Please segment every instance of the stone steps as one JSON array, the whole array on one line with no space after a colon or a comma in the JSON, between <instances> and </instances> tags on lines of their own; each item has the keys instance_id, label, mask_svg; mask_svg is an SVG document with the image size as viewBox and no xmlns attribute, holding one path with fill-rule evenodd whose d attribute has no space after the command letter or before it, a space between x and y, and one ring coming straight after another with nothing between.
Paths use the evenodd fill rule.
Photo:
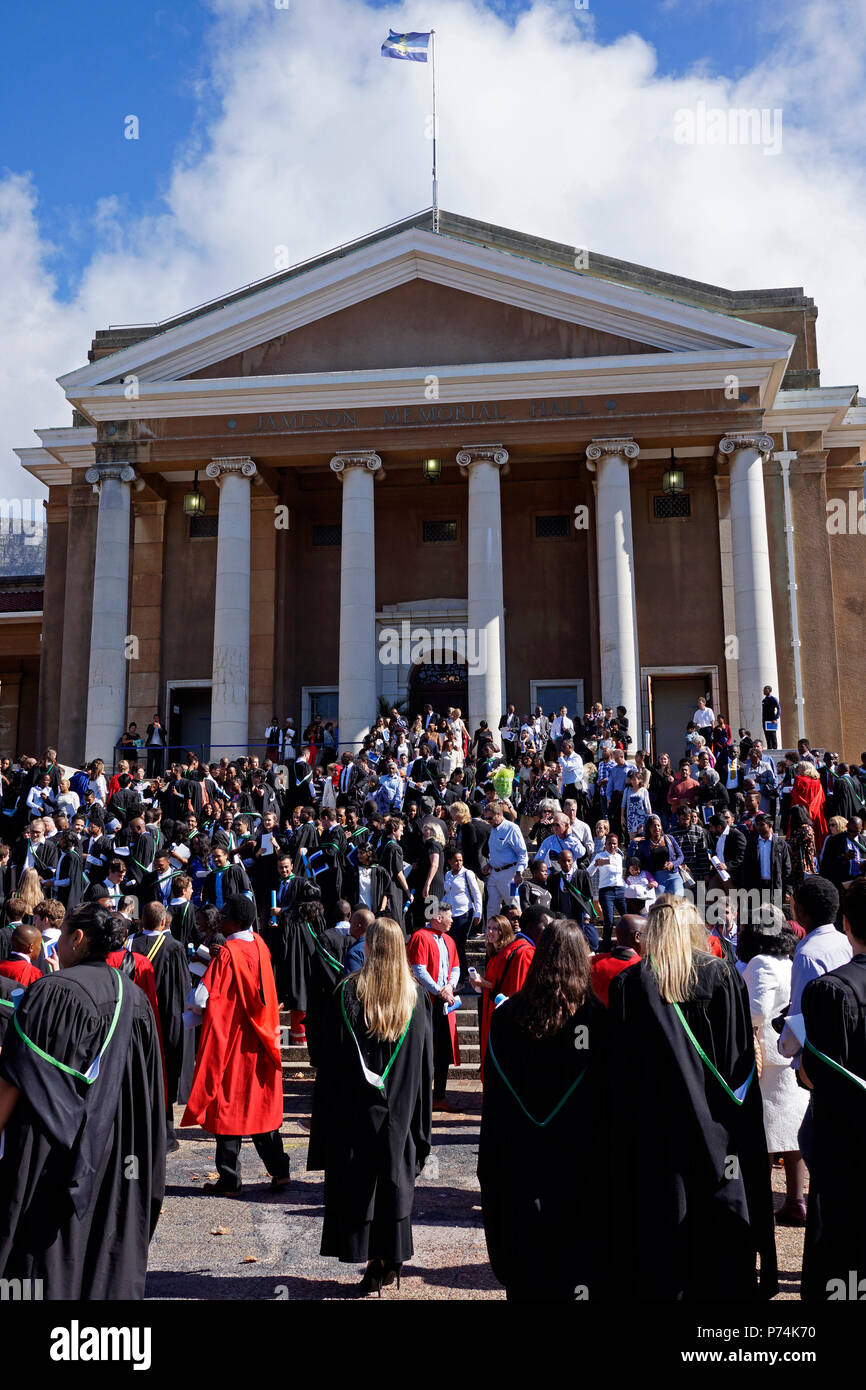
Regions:
<instances>
[{"instance_id":1,"label":"stone steps","mask_svg":"<svg viewBox=\"0 0 866 1390\"><path fill-rule=\"evenodd\" d=\"M460 1068L453 1068L450 1074L454 1079L475 1080L480 1078L480 1045L478 1021L477 996L468 990L463 996L463 1006L457 1013L457 1029L462 1061ZM311 1082L315 1076L315 1069L311 1066L306 1045L289 1043L290 1014L288 1010L280 1010L280 1022L285 1042L281 1049L284 1083L293 1080L300 1084ZM470 944L467 953L468 962L483 974L486 957L483 947Z\"/></svg>"}]
</instances>

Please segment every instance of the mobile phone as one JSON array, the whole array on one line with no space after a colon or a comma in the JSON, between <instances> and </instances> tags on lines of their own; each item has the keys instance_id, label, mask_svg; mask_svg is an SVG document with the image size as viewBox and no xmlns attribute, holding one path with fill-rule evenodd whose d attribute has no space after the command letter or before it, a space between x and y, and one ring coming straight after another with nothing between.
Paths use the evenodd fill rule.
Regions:
<instances>
[{"instance_id":1,"label":"mobile phone","mask_svg":"<svg viewBox=\"0 0 866 1390\"><path fill-rule=\"evenodd\" d=\"M479 979L478 973L475 967L470 967L468 971L469 978L475 980Z\"/></svg>"}]
</instances>

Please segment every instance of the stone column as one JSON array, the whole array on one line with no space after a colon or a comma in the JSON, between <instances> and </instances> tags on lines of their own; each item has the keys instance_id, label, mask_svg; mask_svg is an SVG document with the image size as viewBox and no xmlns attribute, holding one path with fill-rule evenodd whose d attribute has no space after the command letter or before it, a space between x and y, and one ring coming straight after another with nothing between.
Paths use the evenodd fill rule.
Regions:
<instances>
[{"instance_id":1,"label":"stone column","mask_svg":"<svg viewBox=\"0 0 866 1390\"><path fill-rule=\"evenodd\" d=\"M727 694L726 701L721 703L721 710L726 712L727 722L733 731L743 725L739 709L738 664L728 639L735 633L736 625L734 598L733 562L730 511L730 484L727 475L715 474L717 496L718 524L720 552L722 608L725 639L724 659Z\"/></svg>"},{"instance_id":2,"label":"stone column","mask_svg":"<svg viewBox=\"0 0 866 1390\"><path fill-rule=\"evenodd\" d=\"M766 434L737 433L725 436L720 442L720 452L730 459L730 520L731 524L736 650L741 724L755 735L762 729L761 710L763 685L769 684L778 693L778 680L766 508L764 490L764 457L773 450L774 440Z\"/></svg>"},{"instance_id":3,"label":"stone column","mask_svg":"<svg viewBox=\"0 0 866 1390\"><path fill-rule=\"evenodd\" d=\"M642 746L643 738L639 657L638 653L633 544L629 472L637 460L640 446L632 439L593 439L586 449L587 468L596 474L596 515L601 699L605 706L625 705L635 748Z\"/></svg>"},{"instance_id":4,"label":"stone column","mask_svg":"<svg viewBox=\"0 0 866 1390\"><path fill-rule=\"evenodd\" d=\"M113 765L115 746L125 727L126 713L127 646L129 595L130 533L130 485L136 478L135 469L128 463L116 462L96 465L86 471L85 478L99 494L92 610L87 715L85 739L85 762L101 756L109 768Z\"/></svg>"},{"instance_id":5,"label":"stone column","mask_svg":"<svg viewBox=\"0 0 866 1390\"><path fill-rule=\"evenodd\" d=\"M251 514L250 481L256 474L256 465L249 457L214 458L206 467L206 476L216 481L220 491L216 579L215 583L211 723L211 758L232 757L248 752L249 724Z\"/></svg>"},{"instance_id":6,"label":"stone column","mask_svg":"<svg viewBox=\"0 0 866 1390\"><path fill-rule=\"evenodd\" d=\"M330 460L330 467L342 482L342 509L338 731L340 748L357 753L377 714L377 699L375 621L375 564L374 477L382 468L381 458L374 451L337 455Z\"/></svg>"},{"instance_id":7,"label":"stone column","mask_svg":"<svg viewBox=\"0 0 866 1390\"><path fill-rule=\"evenodd\" d=\"M459 450L455 460L468 478L468 586L467 651L469 719L473 733L483 717L494 735L505 708L505 645L500 491L500 471L508 462L508 451L499 444L487 446L472 446Z\"/></svg>"},{"instance_id":8,"label":"stone column","mask_svg":"<svg viewBox=\"0 0 866 1390\"><path fill-rule=\"evenodd\" d=\"M166 502L161 500L137 502L134 508L130 630L137 638L136 654L130 661L128 693L128 715L130 720L136 720L141 738L157 710L167 728L168 722L161 686L162 652L162 618L164 559L164 533Z\"/></svg>"}]
</instances>

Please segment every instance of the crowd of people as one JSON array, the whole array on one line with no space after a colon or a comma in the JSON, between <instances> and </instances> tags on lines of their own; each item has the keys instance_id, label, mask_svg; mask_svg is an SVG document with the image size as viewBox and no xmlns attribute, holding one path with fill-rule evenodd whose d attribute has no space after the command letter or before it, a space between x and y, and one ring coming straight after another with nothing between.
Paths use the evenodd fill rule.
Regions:
<instances>
[{"instance_id":1,"label":"crowd of people","mask_svg":"<svg viewBox=\"0 0 866 1390\"><path fill-rule=\"evenodd\" d=\"M773 1222L806 1226L802 1296L822 1300L866 1258L866 1220L846 1199L845 1176L862 1161L866 1114L866 765L801 743L775 760L778 704L766 688L761 739L738 735L701 699L673 755L634 748L627 709L519 713L510 704L494 731L483 720L471 735L458 709L378 716L361 749L338 756L338 731L313 724L298 741L292 719L270 723L263 756L172 762L158 715L142 740L126 729L111 774L99 759L81 770L60 764L56 750L1 763L3 837L0 847L0 1278L41 1278L51 1298L140 1298L163 1191L166 1154L178 1147L174 1116L215 1136L215 1194L242 1195L241 1140L250 1136L276 1190L292 1184L283 1138L282 1049L306 1044L315 1073L308 1168L325 1172L322 1254L365 1265L361 1291L382 1290L411 1258L413 1188L432 1148L434 1113L454 1111L448 1076L460 1062L457 1011L476 1001L484 1094L477 1169L491 1267L511 1299L593 1299L613 1291L624 1268L661 1299L698 1298L710 1285L728 1299L771 1297L777 1289ZM787 1196L773 1215L772 1162L784 1165ZM598 1175L619 1201L598 1201ZM486 965L469 965L473 938Z\"/></svg>"}]
</instances>

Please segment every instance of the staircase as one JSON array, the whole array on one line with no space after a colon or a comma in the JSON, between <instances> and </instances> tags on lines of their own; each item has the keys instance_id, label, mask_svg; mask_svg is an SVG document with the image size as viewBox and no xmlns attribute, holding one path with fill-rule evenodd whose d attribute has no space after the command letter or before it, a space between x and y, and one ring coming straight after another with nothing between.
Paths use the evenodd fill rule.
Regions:
<instances>
[{"instance_id":1,"label":"staircase","mask_svg":"<svg viewBox=\"0 0 866 1390\"><path fill-rule=\"evenodd\" d=\"M457 1012L457 1029L461 1060L461 1067L452 1069L450 1075L453 1080L472 1080L480 1078L480 1056L479 1021L477 1002L478 997L473 990L466 990L461 996L464 1006ZM306 1044L289 1044L282 1047L282 1060L284 1079L293 1078L299 1081L313 1079L316 1070L310 1064ZM475 967L480 976L483 972L486 956L481 936L468 942L467 953L469 965ZM284 1030L283 1037L289 1038L290 1016L288 1011L280 1011L280 1023Z\"/></svg>"}]
</instances>

